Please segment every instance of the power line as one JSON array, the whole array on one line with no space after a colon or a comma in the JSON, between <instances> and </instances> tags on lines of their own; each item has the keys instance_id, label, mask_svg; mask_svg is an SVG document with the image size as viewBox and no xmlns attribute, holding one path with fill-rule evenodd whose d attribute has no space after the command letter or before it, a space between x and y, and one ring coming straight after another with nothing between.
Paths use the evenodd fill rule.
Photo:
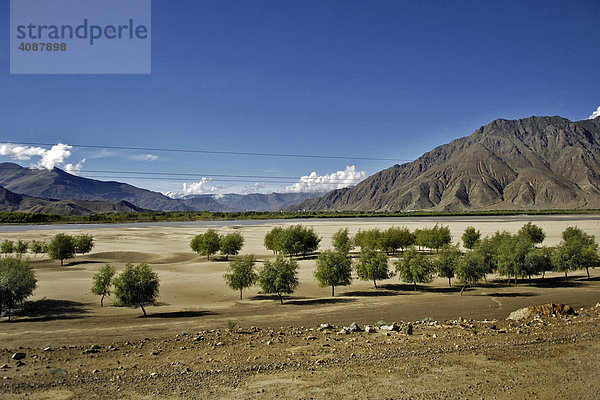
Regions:
<instances>
[{"instance_id":1,"label":"power line","mask_svg":"<svg viewBox=\"0 0 600 400\"><path fill-rule=\"evenodd\" d=\"M89 175L86 174L86 177L94 178L113 179L126 179L149 180L160 180L179 181L186 182L191 179L179 178L160 177L142 176L117 176L93 175L95 174ZM218 178L209 180L206 182L226 182L249 183L256 183L256 178L255 180L233 179L228 179ZM292 184L300 182L298 179L293 181L277 181L271 180L264 182L270 184L274 183L279 184ZM360 182L360 180L356 179L354 180L342 180L336 181L333 183L354 184ZM328 182L322 182L326 184Z\"/></svg>"},{"instance_id":2,"label":"power line","mask_svg":"<svg viewBox=\"0 0 600 400\"><path fill-rule=\"evenodd\" d=\"M198 177L222 177L245 178L270 179L298 179L298 176L277 176L255 175L243 175L221 174L203 173L205 174L197 173L186 173L164 172L131 171L126 171L92 170L82 169L78 172L87 173L98 173L121 174L129 174L152 175L177 176Z\"/></svg>"},{"instance_id":3,"label":"power line","mask_svg":"<svg viewBox=\"0 0 600 400\"><path fill-rule=\"evenodd\" d=\"M250 175L218 174L204 173L205 174L195 173L158 172L136 171L94 170L82 169L78 171L87 175L94 174L115 174L119 176L110 175L106 177L131 178L131 175L149 175L151 176L160 175L166 178L175 179L170 177L175 176L188 177L189 179L213 177L222 178L243 178L266 179L291 179L296 181L301 178L297 176L284 176ZM355 182L359 179L345 179L338 182ZM152 178L155 179L164 179L162 178Z\"/></svg>"},{"instance_id":4,"label":"power line","mask_svg":"<svg viewBox=\"0 0 600 400\"><path fill-rule=\"evenodd\" d=\"M381 161L392 161L394 162L401 161L405 162L414 160L406 159L385 158L371 157L345 156L333 155L299 154L246 152L226 151L209 150L187 149L165 148L140 147L118 146L93 145L75 144L69 144L69 146L81 148L88 148L114 150L128 150L143 151L166 152L193 153L205 154L228 155L256 156L271 157L302 158L333 159L347 159L358 160ZM18 142L10 141L7 143L32 146L55 146L51 143L31 142Z\"/></svg>"}]
</instances>

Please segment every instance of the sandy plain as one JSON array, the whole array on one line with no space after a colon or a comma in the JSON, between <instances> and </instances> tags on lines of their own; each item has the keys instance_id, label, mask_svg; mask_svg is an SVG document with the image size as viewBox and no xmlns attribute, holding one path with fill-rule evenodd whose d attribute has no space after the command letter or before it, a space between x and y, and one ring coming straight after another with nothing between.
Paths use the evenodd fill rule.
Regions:
<instances>
[{"instance_id":1,"label":"sandy plain","mask_svg":"<svg viewBox=\"0 0 600 400\"><path fill-rule=\"evenodd\" d=\"M568 226L577 226L600 238L600 215L578 216L553 216L317 219L294 221L257 221L75 226L23 227L0 227L0 239L45 240L60 232L93 234L96 244L92 253L69 260L63 268L56 262L40 257L30 259L38 277L38 287L30 300L33 306L27 315L18 316L13 323L0 322L0 362L11 366L10 355L20 347L37 354L47 346L66 353L53 364L68 371L68 375L48 375L46 370L26 366L0 370L2 393L7 397L28 395L61 398L77 398L91 386L98 398L119 397L141 398L154 395L171 398L231 397L236 398L337 398L341 397L392 398L513 398L510 390L483 386L471 391L429 391L407 382L446 379L459 380L448 387L469 385L469 367L457 367L453 357L482 356L483 347L492 345L497 336L476 335L478 343L458 354L440 351L442 370L437 379L429 368L416 368L410 380L410 368L402 369L402 377L370 379L370 371L395 371L380 354L382 349L391 354L404 347L383 335L371 340L360 335L361 344L353 353L347 338L337 345L341 353L363 354L365 362L349 359L356 374L352 382L343 377L349 367L343 363L314 363L321 371L318 378L305 369L295 378L298 368L291 366L308 352L324 349L326 337L307 341L305 352L289 352L302 344L283 341L279 350L267 350L263 336L285 328L284 335L292 336L297 329L299 342L323 322L338 326L373 324L378 321L418 321L428 318L437 321L452 321L461 318L476 321L495 321L499 327L511 311L524 306L557 302L588 309L600 301L600 280L596 270L588 281L582 271L573 273L571 282L565 286L557 274L549 273L544 280L536 279L533 284L506 285L496 278L459 296L458 288L448 288L445 280L438 279L416 291L396 278L381 282L380 289L374 289L372 283L354 280L351 286L336 289L336 297L330 297L330 288L319 288L313 277L314 259L300 260L300 288L281 305L274 298L259 295L257 286L244 291L244 301L225 285L222 276L228 264L219 257L209 261L189 250L189 240L211 226L221 233L240 231L247 240L241 254L254 253L260 262L272 256L263 246L264 234L274 226L300 223L313 227L322 238L321 249L330 247L331 235L341 227L348 227L351 234L372 227L406 226L412 229L440 224L448 225L456 243L466 226L474 226L487 236L500 229L515 233L528 220L541 226L547 234L546 246L560 243L560 234ZM256 364L256 356L289 359L289 367L251 372L231 382L214 372L203 379L204 384L187 386L185 391L155 389L159 384L132 381L121 386L114 380L119 366L107 355L82 355L82 350L91 346L123 348L146 342L146 349L183 338L182 334L226 335L227 321L235 321L239 339L212 337L189 354L174 345L159 351L176 357L155 357L145 370L172 369L175 362L208 357L219 340L237 342L236 354L248 355L234 367L243 369ZM98 298L89 293L92 275L107 262L121 271L127 262L148 262L161 278L159 304L147 308L149 316L142 319L140 309L113 307L109 298L101 309ZM590 319L584 325L589 347L573 347L575 342L546 338L552 349L546 358L543 348L534 343L510 340L505 344L508 355L531 351L540 357L539 365L523 358L520 398L550 398L531 388L523 376L537 377L550 387L549 373L557 374L567 358L585 370L599 367L598 323L589 310ZM107 392L73 377L90 375L94 369L105 372ZM510 370L513 359L503 359L487 367L494 374ZM580 399L597 392L597 386L581 384ZM331 385L334 380L340 385L330 392L315 391L313 387ZM447 338L463 347L465 339L460 333ZM413 365L424 365L426 359L411 354ZM135 365L138 373L149 360L142 357ZM413 340L409 347L418 352L424 345ZM505 342L516 327L507 326L508 336L501 336ZM509 386L516 384L516 375L507 378ZM558 384L549 394L557 394L563 383ZM173 377L166 374L164 384ZM152 378L162 379L159 373Z\"/></svg>"}]
</instances>

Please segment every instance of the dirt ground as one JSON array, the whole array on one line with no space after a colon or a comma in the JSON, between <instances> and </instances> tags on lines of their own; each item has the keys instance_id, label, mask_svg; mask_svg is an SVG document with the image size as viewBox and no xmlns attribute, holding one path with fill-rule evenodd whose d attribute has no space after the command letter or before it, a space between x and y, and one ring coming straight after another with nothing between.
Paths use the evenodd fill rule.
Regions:
<instances>
[{"instance_id":1,"label":"dirt ground","mask_svg":"<svg viewBox=\"0 0 600 400\"><path fill-rule=\"evenodd\" d=\"M595 380L600 362L599 326L600 278L596 270L589 281L582 272L574 273L567 285L555 274L513 286L495 277L460 296L458 287L449 288L445 279L414 289L395 278L381 282L379 290L370 283L354 280L351 286L337 289L333 298L329 288L319 288L313 277L314 260L300 260L300 288L281 305L274 298L258 295L258 288L247 289L241 302L238 293L227 288L222 277L228 263L218 259L209 261L192 253L188 246L191 238L207 226L172 225L89 227L68 230L71 234L93 233L96 244L93 253L70 260L66 266L39 257L31 259L39 284L24 313L11 322L0 321L0 363L11 368L0 368L0 398L114 398L257 398L596 398L600 384ZM576 225L599 238L600 216L568 216L534 217L523 216L494 218L398 219L309 220L301 223L313 226L322 239L322 248L329 247L331 235L341 227L348 227L352 235L360 228L397 226L420 227L441 223L450 226L455 242L468 225L476 226L485 235L500 229L515 232L529 220L545 228L548 245L558 244L563 228ZM161 278L159 305L147 307L149 317L143 318L139 309L113 307L109 298L101 309L98 298L90 294L91 276L107 262L122 270L126 262L148 262ZM577 317L518 323L504 321L510 312L520 307L551 302L565 303L582 310ZM242 254L254 253L261 262L270 255L261 244L265 233L278 223L260 223L236 226L213 224L222 233L238 230L247 238ZM398 332L336 334L340 327L356 322L361 326L379 321L414 322L414 335ZM65 227L1 232L0 239L46 240ZM24 366L16 367L11 354L25 352ZM324 322L338 327L322 332L315 329ZM415 323L425 318L438 323ZM237 327L227 331L228 321ZM94 345L100 349L86 353Z\"/></svg>"}]
</instances>

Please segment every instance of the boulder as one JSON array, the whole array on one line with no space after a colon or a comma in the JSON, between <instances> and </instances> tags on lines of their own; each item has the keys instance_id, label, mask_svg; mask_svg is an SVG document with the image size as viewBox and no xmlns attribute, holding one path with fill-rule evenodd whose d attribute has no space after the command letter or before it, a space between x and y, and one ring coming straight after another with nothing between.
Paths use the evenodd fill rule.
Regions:
<instances>
[{"instance_id":1,"label":"boulder","mask_svg":"<svg viewBox=\"0 0 600 400\"><path fill-rule=\"evenodd\" d=\"M571 315L575 314L575 310L571 306L558 303L550 303L541 305L525 307L511 312L507 319L515 321L520 321L524 319L532 318L538 315L545 316L552 316L563 315L561 316Z\"/></svg>"},{"instance_id":2,"label":"boulder","mask_svg":"<svg viewBox=\"0 0 600 400\"><path fill-rule=\"evenodd\" d=\"M362 330L356 322L354 322L347 328L352 332L359 332Z\"/></svg>"},{"instance_id":3,"label":"boulder","mask_svg":"<svg viewBox=\"0 0 600 400\"><path fill-rule=\"evenodd\" d=\"M21 360L25 358L26 358L26 354L21 352L16 352L18 353L14 353L11 358L16 361Z\"/></svg>"}]
</instances>

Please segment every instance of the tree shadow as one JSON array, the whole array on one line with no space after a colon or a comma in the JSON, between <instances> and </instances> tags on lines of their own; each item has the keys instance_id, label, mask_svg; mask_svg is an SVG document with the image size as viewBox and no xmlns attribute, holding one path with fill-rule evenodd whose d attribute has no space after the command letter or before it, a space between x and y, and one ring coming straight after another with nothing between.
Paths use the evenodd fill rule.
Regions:
<instances>
[{"instance_id":1,"label":"tree shadow","mask_svg":"<svg viewBox=\"0 0 600 400\"><path fill-rule=\"evenodd\" d=\"M76 260L65 264L64 266L67 267L79 265L96 264L106 264L106 263L101 261L87 260Z\"/></svg>"},{"instance_id":2,"label":"tree shadow","mask_svg":"<svg viewBox=\"0 0 600 400\"><path fill-rule=\"evenodd\" d=\"M481 296L494 297L529 297L538 296L538 294L533 293L519 292L509 293L511 292L507 293L493 293L481 294Z\"/></svg>"},{"instance_id":3,"label":"tree shadow","mask_svg":"<svg viewBox=\"0 0 600 400\"><path fill-rule=\"evenodd\" d=\"M193 311L176 311L172 312L152 313L148 313L147 317L141 316L138 317L146 319L151 318L192 318L204 316L209 315L219 315L218 313L210 311L202 311L204 310Z\"/></svg>"},{"instance_id":4,"label":"tree shadow","mask_svg":"<svg viewBox=\"0 0 600 400\"><path fill-rule=\"evenodd\" d=\"M420 290L424 292L435 293L458 293L462 290L462 286L442 287L431 287L427 286L419 287L418 285L418 290Z\"/></svg>"},{"instance_id":5,"label":"tree shadow","mask_svg":"<svg viewBox=\"0 0 600 400\"><path fill-rule=\"evenodd\" d=\"M23 319L19 318L14 320L11 319L11 323L44 321L67 319L76 319L83 318L82 315L88 313L88 311L84 309L85 304L78 302L66 300L62 300L42 299L43 300L31 301L26 301L23 306L22 309L14 313L14 317L27 317Z\"/></svg>"},{"instance_id":6,"label":"tree shadow","mask_svg":"<svg viewBox=\"0 0 600 400\"><path fill-rule=\"evenodd\" d=\"M248 297L249 300L275 300L279 301L279 296L275 294L258 294L251 297ZM297 296L290 296L282 295L283 299L284 302L292 300L296 300L309 299L309 297Z\"/></svg>"},{"instance_id":7,"label":"tree shadow","mask_svg":"<svg viewBox=\"0 0 600 400\"><path fill-rule=\"evenodd\" d=\"M341 293L342 296L353 297L369 297L392 296L396 296L400 294L400 293L389 291L372 289L374 290L356 291L348 291Z\"/></svg>"},{"instance_id":8,"label":"tree shadow","mask_svg":"<svg viewBox=\"0 0 600 400\"><path fill-rule=\"evenodd\" d=\"M587 280L587 277L581 277L578 276L574 277L569 277L565 283L564 277L551 277L541 278L532 279L531 286L533 287L548 288L571 287L578 287L584 285ZM521 282L525 285L529 282L525 281Z\"/></svg>"},{"instance_id":9,"label":"tree shadow","mask_svg":"<svg viewBox=\"0 0 600 400\"><path fill-rule=\"evenodd\" d=\"M334 298L322 298L320 299L295 300L290 300L284 303L295 305L321 305L328 304L347 303L354 302L354 299Z\"/></svg>"}]
</instances>

